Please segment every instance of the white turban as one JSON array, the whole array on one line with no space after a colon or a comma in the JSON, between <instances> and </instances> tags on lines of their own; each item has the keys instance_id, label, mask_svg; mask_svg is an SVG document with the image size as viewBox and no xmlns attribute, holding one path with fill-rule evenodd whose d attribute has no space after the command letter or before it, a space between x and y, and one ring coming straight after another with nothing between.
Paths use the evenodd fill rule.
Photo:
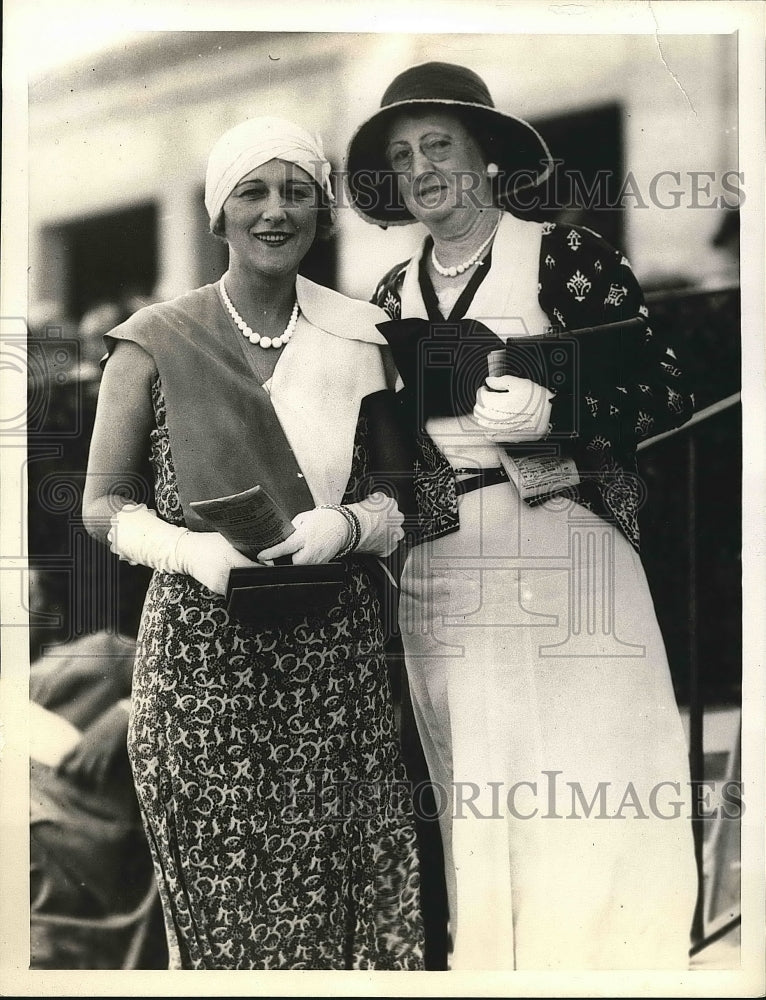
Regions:
<instances>
[{"instance_id":1,"label":"white turban","mask_svg":"<svg viewBox=\"0 0 766 1000\"><path fill-rule=\"evenodd\" d=\"M222 135L213 147L208 160L205 189L205 203L212 226L216 222L229 195L242 178L259 166L273 159L280 159L295 164L307 172L324 191L330 203L334 202L330 179L331 167L324 155L321 140L318 135L313 135L296 123L277 117L258 117L241 122Z\"/></svg>"}]
</instances>

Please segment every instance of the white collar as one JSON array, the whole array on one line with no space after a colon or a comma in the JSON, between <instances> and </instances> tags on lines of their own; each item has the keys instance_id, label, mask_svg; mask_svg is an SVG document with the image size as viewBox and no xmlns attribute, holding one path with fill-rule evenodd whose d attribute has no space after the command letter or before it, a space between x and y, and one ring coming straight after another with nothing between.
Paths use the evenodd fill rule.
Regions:
<instances>
[{"instance_id":1,"label":"white collar","mask_svg":"<svg viewBox=\"0 0 766 1000\"><path fill-rule=\"evenodd\" d=\"M389 317L382 309L372 303L352 298L309 280L300 274L296 276L296 293L300 309L306 320L316 327L332 335L347 339L384 345L388 342L376 328L376 324L387 321Z\"/></svg>"},{"instance_id":2,"label":"white collar","mask_svg":"<svg viewBox=\"0 0 766 1000\"><path fill-rule=\"evenodd\" d=\"M492 263L488 273L479 287L466 313L466 317L480 320L502 338L530 335L520 313L520 294L526 299L529 289L533 290L536 303L539 274L539 261L542 224L518 219L509 213L504 212L492 249Z\"/></svg>"},{"instance_id":3,"label":"white collar","mask_svg":"<svg viewBox=\"0 0 766 1000\"><path fill-rule=\"evenodd\" d=\"M480 285L466 313L466 317L480 320L501 337L516 337L529 333L516 305L520 284L525 289L529 287L529 279L533 279L532 288L537 289L542 224L519 219L504 211L491 249L492 261L489 271ZM407 266L401 292L401 316L427 319L428 315L419 282L419 267L426 245L426 239Z\"/></svg>"},{"instance_id":4,"label":"white collar","mask_svg":"<svg viewBox=\"0 0 766 1000\"><path fill-rule=\"evenodd\" d=\"M419 279L419 267L427 241L426 239L417 252L411 259L406 269L401 291L401 317L406 318L417 318L428 319L428 314L422 294Z\"/></svg>"}]
</instances>

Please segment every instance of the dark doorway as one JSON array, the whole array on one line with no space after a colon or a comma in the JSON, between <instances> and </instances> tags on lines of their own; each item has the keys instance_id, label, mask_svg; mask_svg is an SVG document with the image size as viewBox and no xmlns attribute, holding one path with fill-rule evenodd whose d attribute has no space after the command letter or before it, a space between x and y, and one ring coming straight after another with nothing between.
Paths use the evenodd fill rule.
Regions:
<instances>
[{"instance_id":1,"label":"dark doorway","mask_svg":"<svg viewBox=\"0 0 766 1000\"><path fill-rule=\"evenodd\" d=\"M625 180L624 166L623 111L619 104L607 104L553 117L533 120L533 124L545 140L556 164L555 170L539 192L530 214L541 221L563 222L584 225L602 235L610 244L626 253L624 225L624 208L617 201Z\"/></svg>"},{"instance_id":2,"label":"dark doorway","mask_svg":"<svg viewBox=\"0 0 766 1000\"><path fill-rule=\"evenodd\" d=\"M150 296L157 282L158 270L157 207L153 202L117 211L95 215L62 226L60 230L67 260L67 314L78 321L91 307L106 302L121 302L135 295Z\"/></svg>"}]
</instances>

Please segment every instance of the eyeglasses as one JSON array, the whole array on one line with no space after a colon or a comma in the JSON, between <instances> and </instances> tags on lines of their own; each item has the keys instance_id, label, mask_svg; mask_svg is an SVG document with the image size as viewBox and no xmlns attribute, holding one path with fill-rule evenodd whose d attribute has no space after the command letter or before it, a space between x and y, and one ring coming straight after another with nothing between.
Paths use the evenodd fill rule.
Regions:
<instances>
[{"instance_id":1,"label":"eyeglasses","mask_svg":"<svg viewBox=\"0 0 766 1000\"><path fill-rule=\"evenodd\" d=\"M449 158L452 152L454 143L451 137L445 134L425 136L419 144L420 151L425 158L433 163L442 162ZM389 164L396 172L403 172L411 169L414 153L410 144L406 142L392 142L388 147L386 153Z\"/></svg>"}]
</instances>

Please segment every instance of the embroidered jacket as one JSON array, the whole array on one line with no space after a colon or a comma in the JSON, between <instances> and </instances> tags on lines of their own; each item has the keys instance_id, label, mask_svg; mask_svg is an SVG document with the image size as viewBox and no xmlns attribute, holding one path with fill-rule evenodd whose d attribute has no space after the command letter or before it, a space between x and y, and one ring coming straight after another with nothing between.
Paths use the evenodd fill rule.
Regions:
<instances>
[{"instance_id":1,"label":"embroidered jacket","mask_svg":"<svg viewBox=\"0 0 766 1000\"><path fill-rule=\"evenodd\" d=\"M634 365L617 380L606 381L603 373L620 367L611 363L582 365L574 381L575 389L571 396L557 395L552 404L550 433L560 440L563 433L571 438L565 449L576 461L582 484L569 490L576 501L618 525L635 548L639 548L638 510L644 496L636 465L636 446L640 441L686 422L694 410L694 398L671 346L650 326L644 296L626 258L599 235L584 227L547 223L542 226L537 299L550 324L564 331L618 322L641 316L648 320ZM452 467L421 427L415 481L421 540L442 536L460 528ZM394 319L407 319L401 316L401 290L410 260L393 267L378 284L372 300ZM614 350L619 351L620 341L615 337Z\"/></svg>"}]
</instances>

